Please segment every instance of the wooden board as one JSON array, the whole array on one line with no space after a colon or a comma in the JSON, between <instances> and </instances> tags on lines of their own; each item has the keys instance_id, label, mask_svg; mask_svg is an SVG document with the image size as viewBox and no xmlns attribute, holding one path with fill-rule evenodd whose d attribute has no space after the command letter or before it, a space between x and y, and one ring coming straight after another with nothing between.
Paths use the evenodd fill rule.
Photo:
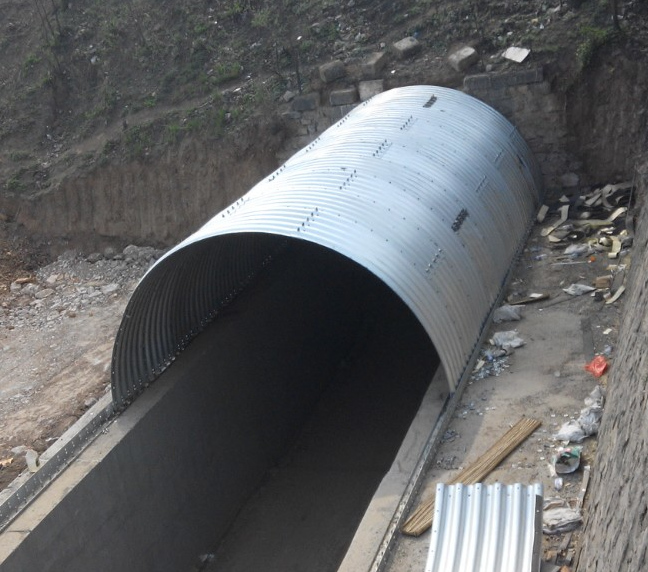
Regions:
<instances>
[{"instance_id":1,"label":"wooden board","mask_svg":"<svg viewBox=\"0 0 648 572\"><path fill-rule=\"evenodd\" d=\"M514 450L536 430L541 426L541 421L529 418L523 418L512 427L487 451L474 462L455 476L448 484L472 484L480 482L489 474ZM402 527L402 532L407 535L414 536L419 536L431 527L433 519L435 496L423 501L415 510Z\"/></svg>"}]
</instances>

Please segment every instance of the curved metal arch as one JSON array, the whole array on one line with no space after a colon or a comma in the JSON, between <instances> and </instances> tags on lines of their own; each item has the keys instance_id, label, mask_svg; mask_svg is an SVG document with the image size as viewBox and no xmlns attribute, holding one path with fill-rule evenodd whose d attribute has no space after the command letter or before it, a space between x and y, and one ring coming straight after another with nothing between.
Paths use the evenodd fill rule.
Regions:
<instances>
[{"instance_id":1,"label":"curved metal arch","mask_svg":"<svg viewBox=\"0 0 648 572\"><path fill-rule=\"evenodd\" d=\"M542 191L541 175L532 153L516 129L503 116L479 100L455 90L431 86L414 86L389 90L360 105L274 172L159 260L138 285L126 309L113 349L112 372L113 399L118 407L124 407L165 369L194 336L292 239L307 241L329 248L363 266L390 287L417 317L439 354L452 391L463 376L539 204Z\"/></svg>"}]
</instances>

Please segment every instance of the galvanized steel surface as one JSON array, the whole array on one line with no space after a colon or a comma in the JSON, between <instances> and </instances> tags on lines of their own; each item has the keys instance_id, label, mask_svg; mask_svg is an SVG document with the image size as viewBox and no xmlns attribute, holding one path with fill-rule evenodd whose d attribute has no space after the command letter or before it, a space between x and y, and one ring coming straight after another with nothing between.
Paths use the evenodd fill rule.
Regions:
<instances>
[{"instance_id":1,"label":"galvanized steel surface","mask_svg":"<svg viewBox=\"0 0 648 572\"><path fill-rule=\"evenodd\" d=\"M291 239L308 241L330 248L360 264L393 289L421 322L440 356L452 390L463 375L540 201L542 179L532 154L515 128L502 116L482 102L460 92L432 86L415 86L390 90L357 107L254 188L159 260L138 286L128 306L115 343L112 374L113 394L118 407L128 403L173 360L176 354L226 305L255 273Z\"/></svg>"},{"instance_id":2,"label":"galvanized steel surface","mask_svg":"<svg viewBox=\"0 0 648 572\"><path fill-rule=\"evenodd\" d=\"M472 485L437 485L434 516L427 562L425 572L536 572L540 569L542 526L542 488L541 484L529 485L504 485L498 483L491 485L476 484Z\"/></svg>"}]
</instances>

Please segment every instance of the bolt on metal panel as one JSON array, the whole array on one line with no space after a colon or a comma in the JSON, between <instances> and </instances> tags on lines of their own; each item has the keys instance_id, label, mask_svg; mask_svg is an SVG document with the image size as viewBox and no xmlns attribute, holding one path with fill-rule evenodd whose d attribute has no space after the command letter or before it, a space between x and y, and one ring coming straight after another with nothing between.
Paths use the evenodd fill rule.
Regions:
<instances>
[{"instance_id":1,"label":"bolt on metal panel","mask_svg":"<svg viewBox=\"0 0 648 572\"><path fill-rule=\"evenodd\" d=\"M455 90L431 86L414 86L389 90L360 105L257 185L158 261L141 282L128 305L114 347L112 370L113 396L118 407L123 407L157 376L204 326L209 323L289 240L309 241L333 250L363 266L388 285L415 314L437 350L453 391L463 376L539 204L542 188L538 166L524 140L503 116L479 100Z\"/></svg>"}]
</instances>

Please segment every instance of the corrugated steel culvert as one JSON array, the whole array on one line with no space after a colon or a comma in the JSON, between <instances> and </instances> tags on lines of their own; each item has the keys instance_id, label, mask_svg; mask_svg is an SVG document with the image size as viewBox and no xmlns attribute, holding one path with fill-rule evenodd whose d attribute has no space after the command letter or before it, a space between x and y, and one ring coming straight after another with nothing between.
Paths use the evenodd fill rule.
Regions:
<instances>
[{"instance_id":1,"label":"corrugated steel culvert","mask_svg":"<svg viewBox=\"0 0 648 572\"><path fill-rule=\"evenodd\" d=\"M115 344L112 367L112 394L117 407L124 407L165 369L193 338L225 309L244 287L292 241L303 241L329 249L357 263L390 288L417 318L437 351L453 391L464 374L538 206L541 194L541 175L530 150L515 128L501 115L482 102L455 90L430 86L415 86L390 90L363 103L255 187L159 260L141 281L128 304Z\"/></svg>"}]
</instances>

